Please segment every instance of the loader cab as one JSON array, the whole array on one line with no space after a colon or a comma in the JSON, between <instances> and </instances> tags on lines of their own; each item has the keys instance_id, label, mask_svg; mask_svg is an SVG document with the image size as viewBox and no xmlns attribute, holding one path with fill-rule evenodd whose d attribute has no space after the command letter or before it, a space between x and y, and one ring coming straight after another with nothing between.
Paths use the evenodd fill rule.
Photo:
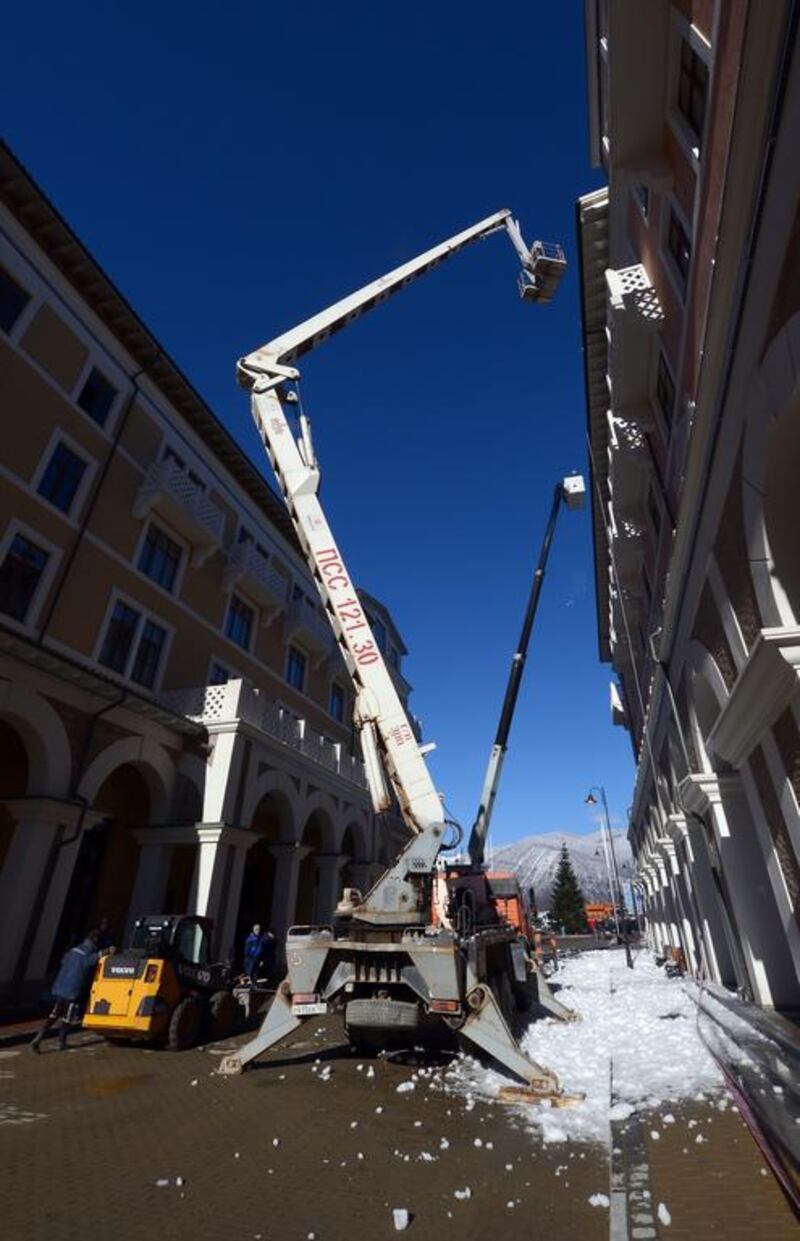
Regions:
<instances>
[{"instance_id":1,"label":"loader cab","mask_svg":"<svg viewBox=\"0 0 800 1241\"><path fill-rule=\"evenodd\" d=\"M194 966L207 966L211 959L211 935L213 924L211 919L195 915L155 915L138 919L134 925L129 954L151 958L164 958Z\"/></svg>"}]
</instances>

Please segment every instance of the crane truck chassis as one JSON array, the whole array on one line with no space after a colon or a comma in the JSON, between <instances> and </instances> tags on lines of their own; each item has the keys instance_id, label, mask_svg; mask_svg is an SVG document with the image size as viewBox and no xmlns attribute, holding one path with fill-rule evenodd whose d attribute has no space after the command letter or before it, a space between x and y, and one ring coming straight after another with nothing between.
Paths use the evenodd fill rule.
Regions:
<instances>
[{"instance_id":1,"label":"crane truck chassis","mask_svg":"<svg viewBox=\"0 0 800 1241\"><path fill-rule=\"evenodd\" d=\"M291 363L394 293L473 242L504 229L521 261L519 290L524 301L549 302L566 267L562 248L537 242L528 250L510 210L502 210L392 271L238 361L238 382L250 391L253 416L355 690L354 716L375 814L390 810L394 794L411 838L398 857L366 894L346 888L332 926L290 928L286 943L287 972L256 1036L219 1064L222 1073L237 1073L315 1014L341 1010L349 1037L357 1044L386 1044L399 1035L411 1043L456 1039L483 1051L523 1081L531 1094L559 1101L563 1096L556 1076L523 1053L512 1032L515 1008L526 1008L534 978L521 936L500 918L490 896L485 871L475 860L447 875L437 862L448 832L440 797L383 658L318 499L320 475L308 420L299 397L299 372ZM283 408L296 416L296 432Z\"/></svg>"}]
</instances>

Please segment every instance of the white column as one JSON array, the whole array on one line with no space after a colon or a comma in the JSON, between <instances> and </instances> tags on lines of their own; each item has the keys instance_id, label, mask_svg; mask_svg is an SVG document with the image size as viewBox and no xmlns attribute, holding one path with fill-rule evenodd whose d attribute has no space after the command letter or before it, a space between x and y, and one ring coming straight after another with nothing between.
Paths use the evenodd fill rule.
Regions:
<instances>
[{"instance_id":1,"label":"white column","mask_svg":"<svg viewBox=\"0 0 800 1241\"><path fill-rule=\"evenodd\" d=\"M257 837L247 830L225 824L197 824L194 830L198 845L198 853L189 906L195 912L213 919L215 926L214 936L215 952L226 957L232 945L239 905L245 852Z\"/></svg>"},{"instance_id":2,"label":"white column","mask_svg":"<svg viewBox=\"0 0 800 1241\"><path fill-rule=\"evenodd\" d=\"M29 923L41 884L44 879L59 827L73 825L77 820L81 808L48 798L8 799L5 803L13 816L18 817L16 826L0 877L0 912L2 916L2 930L0 934L0 982L7 982L13 978L29 927Z\"/></svg>"},{"instance_id":3,"label":"white column","mask_svg":"<svg viewBox=\"0 0 800 1241\"><path fill-rule=\"evenodd\" d=\"M707 963L712 979L723 985L736 986L736 971L725 929L724 917L720 905L721 899L713 876L702 820L690 815L686 820L687 830L687 852L689 856L694 894L699 913Z\"/></svg>"},{"instance_id":4,"label":"white column","mask_svg":"<svg viewBox=\"0 0 800 1241\"><path fill-rule=\"evenodd\" d=\"M300 863L311 850L309 846L303 846L292 842L270 845L269 849L276 862L273 905L271 915L271 928L276 936L280 952L289 927L294 922Z\"/></svg>"},{"instance_id":5,"label":"white column","mask_svg":"<svg viewBox=\"0 0 800 1241\"><path fill-rule=\"evenodd\" d=\"M740 777L734 773L721 775L690 775L681 784L682 801L690 810L709 816L729 892L751 986L757 1002L769 1007L797 1001L797 979L783 926L780 921L762 851L756 833Z\"/></svg>"}]
</instances>

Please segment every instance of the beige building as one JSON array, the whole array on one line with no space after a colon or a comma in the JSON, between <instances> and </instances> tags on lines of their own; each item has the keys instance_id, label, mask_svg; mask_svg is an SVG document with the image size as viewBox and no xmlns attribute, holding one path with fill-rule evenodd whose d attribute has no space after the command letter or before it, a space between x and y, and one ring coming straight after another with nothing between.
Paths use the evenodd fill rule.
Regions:
<instances>
[{"instance_id":1,"label":"beige building","mask_svg":"<svg viewBox=\"0 0 800 1241\"><path fill-rule=\"evenodd\" d=\"M193 910L214 917L217 953L236 952L249 925L258 919L281 935L289 924L328 921L343 883L364 888L405 838L400 820L374 817L351 725L351 685L282 503L6 147L0 150L0 394L3 434L0 506L0 993L14 1001L37 994L65 946L104 916L117 943L135 916L148 912ZM403 698L411 691L401 669L406 650L386 608L366 593L363 598Z\"/></svg>"},{"instance_id":2,"label":"beige building","mask_svg":"<svg viewBox=\"0 0 800 1241\"><path fill-rule=\"evenodd\" d=\"M637 766L629 831L656 945L682 947L691 969L768 1007L800 1009L800 487L800 59L796 5L782 0L588 0L585 6L592 155L609 179L607 188L581 198L577 206L588 423L593 475L594 525L600 656L613 664L612 714L629 730Z\"/></svg>"}]
</instances>

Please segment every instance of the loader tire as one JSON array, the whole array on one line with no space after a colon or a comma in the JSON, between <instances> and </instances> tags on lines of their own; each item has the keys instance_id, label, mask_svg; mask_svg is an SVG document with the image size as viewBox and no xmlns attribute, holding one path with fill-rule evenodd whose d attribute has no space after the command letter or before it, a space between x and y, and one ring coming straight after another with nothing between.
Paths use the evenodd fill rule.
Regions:
<instances>
[{"instance_id":1,"label":"loader tire","mask_svg":"<svg viewBox=\"0 0 800 1241\"><path fill-rule=\"evenodd\" d=\"M229 991L221 990L212 994L208 1007L208 1027L211 1040L216 1041L226 1039L233 1031L237 1021L239 1007L233 995Z\"/></svg>"},{"instance_id":2,"label":"loader tire","mask_svg":"<svg viewBox=\"0 0 800 1241\"><path fill-rule=\"evenodd\" d=\"M194 996L187 996L178 1003L172 1013L169 1022L167 1042L168 1049L172 1051L181 1051L194 1045L197 1041L201 1030L203 1013L199 1002Z\"/></svg>"}]
</instances>

